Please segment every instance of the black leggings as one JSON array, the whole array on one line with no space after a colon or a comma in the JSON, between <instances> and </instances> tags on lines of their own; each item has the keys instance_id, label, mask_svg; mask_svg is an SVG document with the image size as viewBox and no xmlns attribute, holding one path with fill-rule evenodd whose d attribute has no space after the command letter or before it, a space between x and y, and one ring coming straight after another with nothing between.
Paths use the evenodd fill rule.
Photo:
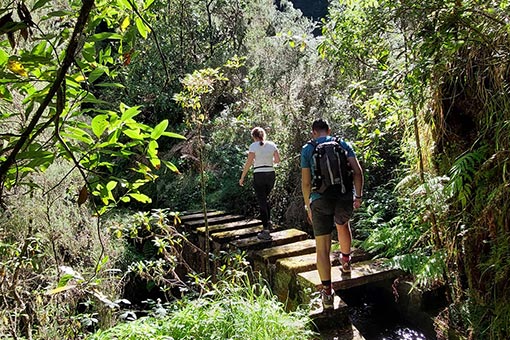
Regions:
<instances>
[{"instance_id":1,"label":"black leggings","mask_svg":"<svg viewBox=\"0 0 510 340\"><path fill-rule=\"evenodd\" d=\"M260 172L254 173L254 177L253 184L257 199L259 204L260 212L260 216L264 229L269 229L270 213L270 205L268 201L268 197L275 184L275 171L269 172Z\"/></svg>"}]
</instances>

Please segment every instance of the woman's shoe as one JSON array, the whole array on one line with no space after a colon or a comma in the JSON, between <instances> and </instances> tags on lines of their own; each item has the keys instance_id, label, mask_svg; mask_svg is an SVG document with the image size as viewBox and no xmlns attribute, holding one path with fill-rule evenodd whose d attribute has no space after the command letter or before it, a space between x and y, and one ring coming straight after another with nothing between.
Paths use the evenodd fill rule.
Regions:
<instances>
[{"instance_id":1,"label":"woman's shoe","mask_svg":"<svg viewBox=\"0 0 510 340\"><path fill-rule=\"evenodd\" d=\"M272 235L271 237L269 230L264 230L257 234L257 237L261 240L270 240L272 239Z\"/></svg>"}]
</instances>

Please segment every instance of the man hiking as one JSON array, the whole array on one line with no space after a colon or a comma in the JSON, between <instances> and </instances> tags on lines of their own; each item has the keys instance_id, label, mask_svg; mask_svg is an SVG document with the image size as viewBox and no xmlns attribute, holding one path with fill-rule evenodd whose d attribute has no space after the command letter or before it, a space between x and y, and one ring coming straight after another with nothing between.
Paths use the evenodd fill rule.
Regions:
<instances>
[{"instance_id":1,"label":"man hiking","mask_svg":"<svg viewBox=\"0 0 510 340\"><path fill-rule=\"evenodd\" d=\"M312 125L312 140L303 146L301 156L302 189L306 212L312 224L316 245L316 265L322 284L321 297L324 310L334 308L334 290L332 290L330 253L331 249L331 235L336 225L341 253L340 261L342 274L349 274L351 270L350 257L352 236L349 222L354 209L360 208L363 190L363 173L352 147L344 141L330 136L331 130L327 121L322 119L316 119Z\"/></svg>"}]
</instances>

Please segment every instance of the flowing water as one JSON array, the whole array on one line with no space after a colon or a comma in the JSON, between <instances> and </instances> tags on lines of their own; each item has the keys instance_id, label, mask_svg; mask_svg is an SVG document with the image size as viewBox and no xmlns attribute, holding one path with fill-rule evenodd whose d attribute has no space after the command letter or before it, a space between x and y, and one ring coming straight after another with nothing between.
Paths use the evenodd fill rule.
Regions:
<instances>
[{"instance_id":1,"label":"flowing water","mask_svg":"<svg viewBox=\"0 0 510 340\"><path fill-rule=\"evenodd\" d=\"M427 335L418 325L412 323L399 313L393 296L389 293L379 288L357 288L349 290L339 294L344 301L348 304L350 316L352 323L366 340L434 340L436 336L429 331ZM320 334L322 340L347 340L353 338L345 334L345 330L332 330Z\"/></svg>"}]
</instances>

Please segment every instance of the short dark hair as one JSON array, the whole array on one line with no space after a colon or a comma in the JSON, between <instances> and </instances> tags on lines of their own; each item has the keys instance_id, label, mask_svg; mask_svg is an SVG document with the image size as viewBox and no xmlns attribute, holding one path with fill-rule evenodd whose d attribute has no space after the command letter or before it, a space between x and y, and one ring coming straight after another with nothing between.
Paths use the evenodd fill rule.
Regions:
<instances>
[{"instance_id":1,"label":"short dark hair","mask_svg":"<svg viewBox=\"0 0 510 340\"><path fill-rule=\"evenodd\" d=\"M315 120L312 125L312 131L323 132L327 132L330 128L328 123L327 120L320 118L319 118Z\"/></svg>"}]
</instances>

